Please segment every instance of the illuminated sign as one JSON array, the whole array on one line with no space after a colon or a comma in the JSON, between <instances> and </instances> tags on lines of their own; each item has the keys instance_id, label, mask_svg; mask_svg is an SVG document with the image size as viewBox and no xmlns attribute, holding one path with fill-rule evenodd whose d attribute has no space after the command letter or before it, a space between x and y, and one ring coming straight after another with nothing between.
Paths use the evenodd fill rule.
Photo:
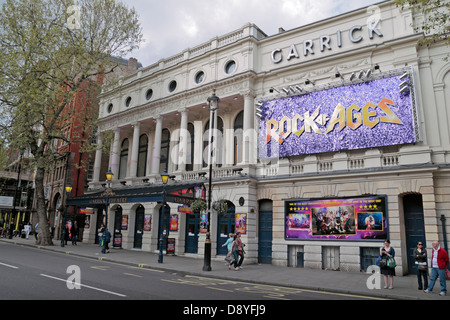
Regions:
<instances>
[{"instance_id":1,"label":"illuminated sign","mask_svg":"<svg viewBox=\"0 0 450 320\"><path fill-rule=\"evenodd\" d=\"M368 196L364 197L325 199L289 200L285 201L285 239L323 239L356 240L382 240L387 239L387 204L385 196Z\"/></svg>"},{"instance_id":2,"label":"illuminated sign","mask_svg":"<svg viewBox=\"0 0 450 320\"><path fill-rule=\"evenodd\" d=\"M261 107L262 113L259 125L259 146L258 154L259 158L280 157L347 150L412 143L418 141L418 133L416 129L416 117L415 108L410 90L400 90L400 86L405 80L396 75L388 77L352 84L264 102ZM412 87L412 78L407 81Z\"/></svg>"}]
</instances>

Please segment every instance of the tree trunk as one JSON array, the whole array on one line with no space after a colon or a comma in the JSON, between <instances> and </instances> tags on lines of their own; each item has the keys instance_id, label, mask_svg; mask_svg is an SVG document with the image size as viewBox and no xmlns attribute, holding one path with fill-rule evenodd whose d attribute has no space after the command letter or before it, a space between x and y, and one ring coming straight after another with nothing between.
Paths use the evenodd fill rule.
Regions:
<instances>
[{"instance_id":1,"label":"tree trunk","mask_svg":"<svg viewBox=\"0 0 450 320\"><path fill-rule=\"evenodd\" d=\"M47 218L45 202L44 189L44 178L45 170L42 166L38 166L35 177L36 199L36 209L38 216L38 237L37 244L43 246L52 246L53 244L50 231L48 218Z\"/></svg>"}]
</instances>

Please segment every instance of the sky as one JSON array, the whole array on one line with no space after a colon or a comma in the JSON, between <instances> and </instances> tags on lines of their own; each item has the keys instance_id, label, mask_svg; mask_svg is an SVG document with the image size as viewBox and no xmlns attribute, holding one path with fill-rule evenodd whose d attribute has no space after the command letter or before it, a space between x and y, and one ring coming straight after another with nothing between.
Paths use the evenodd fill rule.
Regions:
<instances>
[{"instance_id":1,"label":"sky","mask_svg":"<svg viewBox=\"0 0 450 320\"><path fill-rule=\"evenodd\" d=\"M282 27L286 30L292 29L357 9L381 2L381 0L162 0L120 0L129 7L134 7L139 15L143 32L144 40L139 49L132 52L127 58L134 57L146 67L159 61L177 54L188 48L192 48L209 41L215 37L224 35L242 27L247 23L253 23L269 36L278 33L278 28Z\"/></svg>"}]
</instances>

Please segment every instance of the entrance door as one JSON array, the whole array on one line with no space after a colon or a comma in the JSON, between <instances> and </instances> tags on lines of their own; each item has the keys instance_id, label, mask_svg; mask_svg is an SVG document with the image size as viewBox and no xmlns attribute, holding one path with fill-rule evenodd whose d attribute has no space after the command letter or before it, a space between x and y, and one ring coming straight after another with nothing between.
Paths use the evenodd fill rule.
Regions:
<instances>
[{"instance_id":1,"label":"entrance door","mask_svg":"<svg viewBox=\"0 0 450 320\"><path fill-rule=\"evenodd\" d=\"M95 244L99 244L100 243L99 234L98 230L99 230L104 222L104 212L103 208L98 208L97 213L96 229L95 238Z\"/></svg>"},{"instance_id":2,"label":"entrance door","mask_svg":"<svg viewBox=\"0 0 450 320\"><path fill-rule=\"evenodd\" d=\"M408 267L410 273L417 273L417 268L415 264L414 253L415 248L418 241L421 241L426 244L424 222L423 208L422 195L418 194L411 194L403 196L403 203L405 220L406 240L407 249L408 257Z\"/></svg>"},{"instance_id":3,"label":"entrance door","mask_svg":"<svg viewBox=\"0 0 450 320\"><path fill-rule=\"evenodd\" d=\"M227 247L221 247L226 242L229 237L229 233L235 233L235 206L230 202L228 202L228 212L221 214L219 214L218 219L218 228L217 251L217 255L226 255L228 251Z\"/></svg>"},{"instance_id":4,"label":"entrance door","mask_svg":"<svg viewBox=\"0 0 450 320\"><path fill-rule=\"evenodd\" d=\"M198 236L199 230L200 216L199 212L197 212L193 214L186 214L186 235L185 252L188 253L198 253Z\"/></svg>"},{"instance_id":5,"label":"entrance door","mask_svg":"<svg viewBox=\"0 0 450 320\"><path fill-rule=\"evenodd\" d=\"M142 247L142 240L143 236L144 224L145 210L143 206L139 206L136 211L135 230L134 239L134 243L133 247L136 248L141 249Z\"/></svg>"},{"instance_id":6,"label":"entrance door","mask_svg":"<svg viewBox=\"0 0 450 320\"><path fill-rule=\"evenodd\" d=\"M114 227L114 235L113 239L116 240L114 239L120 238L120 240L119 242L115 241L113 242L113 246L116 247L122 247L121 237L122 221L122 207L119 206L116 210L115 212Z\"/></svg>"},{"instance_id":7,"label":"entrance door","mask_svg":"<svg viewBox=\"0 0 450 320\"><path fill-rule=\"evenodd\" d=\"M263 263L272 264L272 241L273 237L272 234L273 218L272 205L272 201L268 200L263 200L260 202L259 215L258 242L258 262Z\"/></svg>"}]
</instances>

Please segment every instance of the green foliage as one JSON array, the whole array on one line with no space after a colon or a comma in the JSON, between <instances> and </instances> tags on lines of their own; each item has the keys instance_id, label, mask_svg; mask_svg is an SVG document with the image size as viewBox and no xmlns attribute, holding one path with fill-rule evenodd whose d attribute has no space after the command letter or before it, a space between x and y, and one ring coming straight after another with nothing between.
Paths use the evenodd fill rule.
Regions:
<instances>
[{"instance_id":1,"label":"green foliage","mask_svg":"<svg viewBox=\"0 0 450 320\"><path fill-rule=\"evenodd\" d=\"M397 0L395 3L403 8L411 8L417 13L422 13L424 16L422 20L416 20L415 31L424 33L426 37L419 43L422 45L430 45L437 42L444 41L448 46L450 43L449 35L450 29L450 1L446 0Z\"/></svg>"},{"instance_id":2,"label":"green foliage","mask_svg":"<svg viewBox=\"0 0 450 320\"><path fill-rule=\"evenodd\" d=\"M40 218L45 219L45 207L43 185L44 173L47 166L61 156L55 142L62 141L68 144L78 142L85 146L89 146L90 133L95 125L96 110L85 110L82 115L75 112L73 107L75 97L81 96L93 102L85 105L97 108L95 101L101 82L118 68L118 61L111 57L122 57L138 47L142 41L142 35L137 13L120 2L113 0L7 0L0 8L0 137L4 137L6 146L19 150L30 150L36 171L35 181L36 187L37 210ZM72 126L83 126L82 134L72 140L67 130ZM42 236L44 242L46 237L45 232ZM40 223L45 224L43 219Z\"/></svg>"}]
</instances>

